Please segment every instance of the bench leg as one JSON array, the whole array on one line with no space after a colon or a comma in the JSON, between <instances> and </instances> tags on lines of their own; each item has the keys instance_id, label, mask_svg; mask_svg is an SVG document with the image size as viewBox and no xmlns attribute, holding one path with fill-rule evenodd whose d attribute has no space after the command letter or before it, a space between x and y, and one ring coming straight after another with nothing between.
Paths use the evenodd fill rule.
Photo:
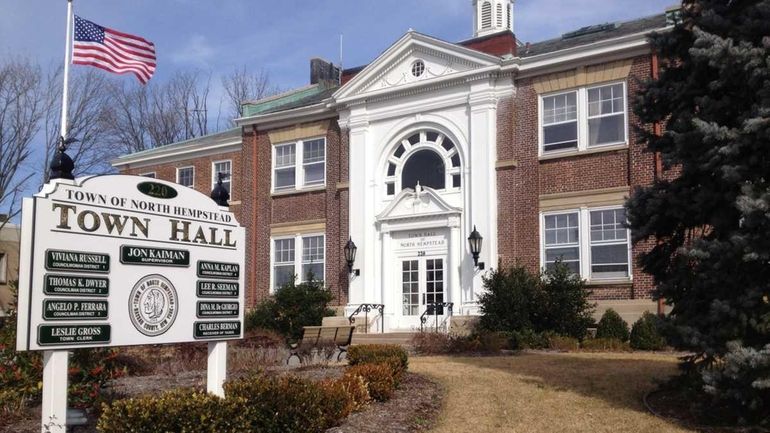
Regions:
<instances>
[{"instance_id":1,"label":"bench leg","mask_svg":"<svg viewBox=\"0 0 770 433\"><path fill-rule=\"evenodd\" d=\"M302 361L297 351L293 351L293 353L292 351L287 359L286 364L287 365L288 365L292 357L296 357L298 360L300 365L301 365Z\"/></svg>"},{"instance_id":2,"label":"bench leg","mask_svg":"<svg viewBox=\"0 0 770 433\"><path fill-rule=\"evenodd\" d=\"M339 362L340 361L343 354L346 354L347 350L347 348L342 346L338 346L339 352L337 358L337 362Z\"/></svg>"}]
</instances>

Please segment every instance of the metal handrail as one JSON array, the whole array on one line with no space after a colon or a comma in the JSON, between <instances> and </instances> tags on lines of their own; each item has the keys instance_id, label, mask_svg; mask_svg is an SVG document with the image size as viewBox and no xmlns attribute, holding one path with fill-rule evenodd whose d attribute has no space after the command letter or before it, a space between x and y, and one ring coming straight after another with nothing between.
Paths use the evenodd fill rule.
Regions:
<instances>
[{"instance_id":1,"label":"metal handrail","mask_svg":"<svg viewBox=\"0 0 770 433\"><path fill-rule=\"evenodd\" d=\"M453 316L453 307L454 303L450 302L444 302L440 303L426 303L427 308L420 317L420 332L424 332L424 326L427 321L427 317L431 311L433 312L435 328L435 332L438 332L438 313L439 307L446 308L449 316Z\"/></svg>"},{"instance_id":2,"label":"metal handrail","mask_svg":"<svg viewBox=\"0 0 770 433\"><path fill-rule=\"evenodd\" d=\"M384 333L384 318L383 314L384 308L384 304L360 304L356 310L348 317L350 325L355 325L355 318L362 310L365 314L365 333L368 333L369 325L368 318L368 314L371 310L375 309L379 312L381 324L381 333Z\"/></svg>"}]
</instances>

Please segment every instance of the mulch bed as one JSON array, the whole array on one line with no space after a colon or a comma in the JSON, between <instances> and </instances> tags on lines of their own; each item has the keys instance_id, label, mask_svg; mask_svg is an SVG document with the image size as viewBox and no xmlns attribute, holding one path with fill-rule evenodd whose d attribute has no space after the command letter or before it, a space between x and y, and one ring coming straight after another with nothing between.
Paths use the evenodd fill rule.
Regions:
<instances>
[{"instance_id":1,"label":"mulch bed","mask_svg":"<svg viewBox=\"0 0 770 433\"><path fill-rule=\"evenodd\" d=\"M440 385L414 373L408 373L390 401L383 403L373 403L360 412L352 414L339 426L328 431L335 433L347 433L418 432L427 430L436 418L440 409L443 391ZM194 388L205 389L206 371L188 371L172 375L154 375L125 377L115 380L111 389L118 398L132 397L151 394L177 388ZM311 366L296 368L269 368L264 372L268 374L279 374L290 373L314 380L320 380L339 377L343 374L344 366ZM40 406L29 410L26 418L4 428L0 427L0 433L36 433L40 431ZM77 433L94 433L96 419L92 419L90 425L73 429ZM235 373L229 378L235 378L240 375Z\"/></svg>"}]
</instances>

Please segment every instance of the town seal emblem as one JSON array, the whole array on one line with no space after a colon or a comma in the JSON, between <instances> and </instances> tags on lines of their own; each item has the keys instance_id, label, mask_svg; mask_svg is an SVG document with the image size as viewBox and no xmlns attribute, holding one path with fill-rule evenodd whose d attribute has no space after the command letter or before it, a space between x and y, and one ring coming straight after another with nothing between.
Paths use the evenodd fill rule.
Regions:
<instances>
[{"instance_id":1,"label":"town seal emblem","mask_svg":"<svg viewBox=\"0 0 770 433\"><path fill-rule=\"evenodd\" d=\"M178 299L176 290L170 281L161 275L154 274L143 277L134 285L129 298L129 314L132 322L138 331L147 336L156 336L161 335L167 331L175 321L178 310Z\"/></svg>"}]
</instances>

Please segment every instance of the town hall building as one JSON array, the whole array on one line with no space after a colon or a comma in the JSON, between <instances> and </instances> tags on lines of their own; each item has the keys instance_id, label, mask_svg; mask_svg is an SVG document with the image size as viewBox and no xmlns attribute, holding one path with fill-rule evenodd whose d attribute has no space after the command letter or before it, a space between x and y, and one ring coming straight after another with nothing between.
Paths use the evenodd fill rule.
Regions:
<instances>
[{"instance_id":1,"label":"town hall building","mask_svg":"<svg viewBox=\"0 0 770 433\"><path fill-rule=\"evenodd\" d=\"M635 187L650 184L663 170L659 158L638 141L637 127L658 128L640 124L630 107L641 82L657 74L657 60L646 39L654 31L665 31L672 23L665 13L632 21L587 27L548 41L523 44L513 34L513 0L473 0L473 38L452 43L410 30L367 66L342 71L321 59L311 60L311 85L245 104L238 128L117 158L112 164L122 173L151 176L209 192L219 173L226 174L231 207L247 230L246 303L253 306L292 278L306 279L312 274L330 286L340 313L348 316L363 304L382 305L382 315L373 309L372 329L403 331L417 329L429 303L451 303L454 316L477 315L483 275L491 269L521 264L534 271L551 266L559 258L586 281L601 312L610 306L630 320L657 308L651 297L653 279L641 271L635 259L650 245L632 245L623 203ZM473 251L470 239L482 238L479 251ZM355 258L350 264L345 255L355 243ZM451 314L447 306L438 310L442 318Z\"/></svg>"}]
</instances>

